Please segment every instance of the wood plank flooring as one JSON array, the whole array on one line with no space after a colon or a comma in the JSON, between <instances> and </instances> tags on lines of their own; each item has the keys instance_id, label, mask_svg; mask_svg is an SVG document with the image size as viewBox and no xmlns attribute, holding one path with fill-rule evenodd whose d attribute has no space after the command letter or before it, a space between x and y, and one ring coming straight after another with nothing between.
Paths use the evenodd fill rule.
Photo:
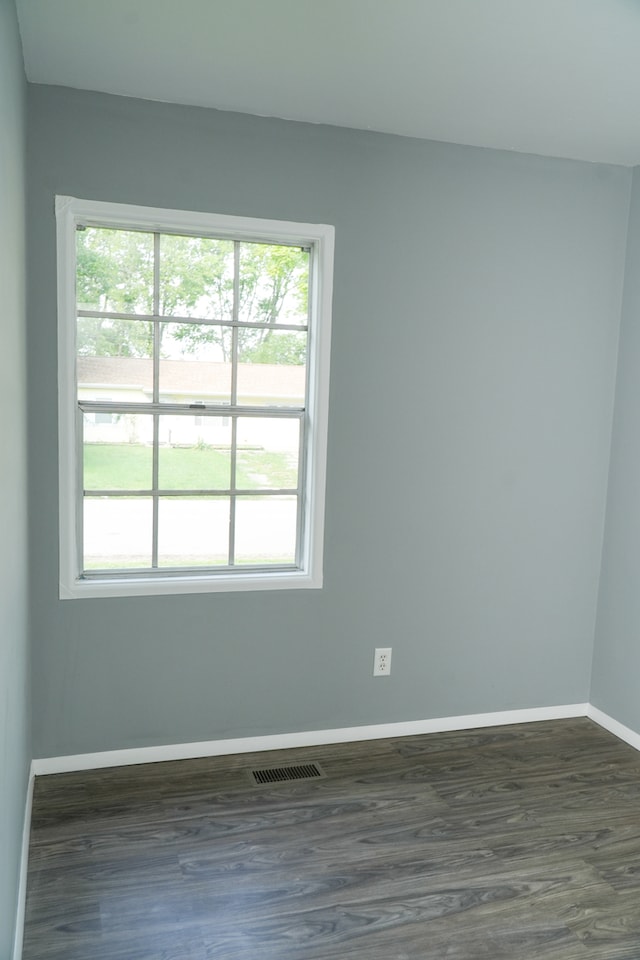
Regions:
<instances>
[{"instance_id":1,"label":"wood plank flooring","mask_svg":"<svg viewBox=\"0 0 640 960\"><path fill-rule=\"evenodd\" d=\"M281 752L119 768L37 778L35 789L23 960L419 960L640 960L640 754L585 718ZM252 768L319 761L326 779L253 786L246 772Z\"/></svg>"}]
</instances>

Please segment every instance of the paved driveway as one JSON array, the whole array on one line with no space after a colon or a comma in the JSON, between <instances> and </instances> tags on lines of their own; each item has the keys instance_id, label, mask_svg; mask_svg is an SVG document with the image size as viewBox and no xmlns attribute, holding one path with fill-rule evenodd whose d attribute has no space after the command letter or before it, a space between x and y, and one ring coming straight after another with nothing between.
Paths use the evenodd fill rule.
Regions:
<instances>
[{"instance_id":1,"label":"paved driveway","mask_svg":"<svg viewBox=\"0 0 640 960\"><path fill-rule=\"evenodd\" d=\"M158 536L159 562L161 566L226 564L229 532L229 501L167 498L160 502ZM146 566L150 565L152 530L152 505L150 499L95 498L85 500L84 524L85 552L88 567L109 566ZM236 561L242 563L272 561L293 562L295 554L296 510L295 497L238 499L236 510Z\"/></svg>"}]
</instances>

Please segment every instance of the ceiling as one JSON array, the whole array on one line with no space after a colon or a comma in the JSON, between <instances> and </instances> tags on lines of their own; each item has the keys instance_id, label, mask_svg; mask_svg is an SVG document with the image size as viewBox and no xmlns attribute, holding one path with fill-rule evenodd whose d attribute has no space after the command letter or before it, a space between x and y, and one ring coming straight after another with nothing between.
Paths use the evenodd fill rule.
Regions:
<instances>
[{"instance_id":1,"label":"ceiling","mask_svg":"<svg viewBox=\"0 0 640 960\"><path fill-rule=\"evenodd\" d=\"M640 0L17 0L27 77L31 82L62 85L129 96L392 133L415 137L632 166L640 163Z\"/></svg>"}]
</instances>

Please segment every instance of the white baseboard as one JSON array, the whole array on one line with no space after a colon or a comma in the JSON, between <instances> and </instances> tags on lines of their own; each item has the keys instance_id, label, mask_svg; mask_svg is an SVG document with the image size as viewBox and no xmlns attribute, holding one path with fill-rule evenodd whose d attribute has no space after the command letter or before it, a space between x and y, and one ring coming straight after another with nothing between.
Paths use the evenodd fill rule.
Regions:
<instances>
[{"instance_id":1,"label":"white baseboard","mask_svg":"<svg viewBox=\"0 0 640 960\"><path fill-rule=\"evenodd\" d=\"M42 775L127 765L276 750L408 736L493 726L588 716L589 703L582 703L421 720L251 737L145 747L36 759L31 766L35 775Z\"/></svg>"},{"instance_id":2,"label":"white baseboard","mask_svg":"<svg viewBox=\"0 0 640 960\"><path fill-rule=\"evenodd\" d=\"M589 703L587 715L590 719L640 752L640 734L639 734L602 711L590 704Z\"/></svg>"},{"instance_id":3,"label":"white baseboard","mask_svg":"<svg viewBox=\"0 0 640 960\"><path fill-rule=\"evenodd\" d=\"M30 832L35 774L32 762L26 795L22 839L22 844L19 875L18 895L13 952L13 960L21 960L22 954L25 916L28 860Z\"/></svg>"}]
</instances>

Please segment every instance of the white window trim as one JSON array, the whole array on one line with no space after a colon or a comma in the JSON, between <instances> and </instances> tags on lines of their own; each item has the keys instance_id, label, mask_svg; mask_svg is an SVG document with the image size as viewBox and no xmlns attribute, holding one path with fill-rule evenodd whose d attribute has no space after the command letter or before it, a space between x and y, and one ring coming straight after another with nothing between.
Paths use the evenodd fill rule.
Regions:
<instances>
[{"instance_id":1,"label":"white window trim","mask_svg":"<svg viewBox=\"0 0 640 960\"><path fill-rule=\"evenodd\" d=\"M55 202L57 225L58 305L59 509L60 599L65 599L247 591L322 587L332 290L333 280L334 226L259 219L93 201L58 195ZM309 293L311 314L316 321L311 325L308 374L308 436L306 490L304 509L305 539L301 570L286 572L209 573L185 577L159 576L137 578L81 579L76 536L78 508L81 503L75 441L76 420L75 293L76 224L89 220L123 228L141 226L150 230L210 234L221 237L269 240L308 245L314 249L318 268L313 271Z\"/></svg>"}]
</instances>

